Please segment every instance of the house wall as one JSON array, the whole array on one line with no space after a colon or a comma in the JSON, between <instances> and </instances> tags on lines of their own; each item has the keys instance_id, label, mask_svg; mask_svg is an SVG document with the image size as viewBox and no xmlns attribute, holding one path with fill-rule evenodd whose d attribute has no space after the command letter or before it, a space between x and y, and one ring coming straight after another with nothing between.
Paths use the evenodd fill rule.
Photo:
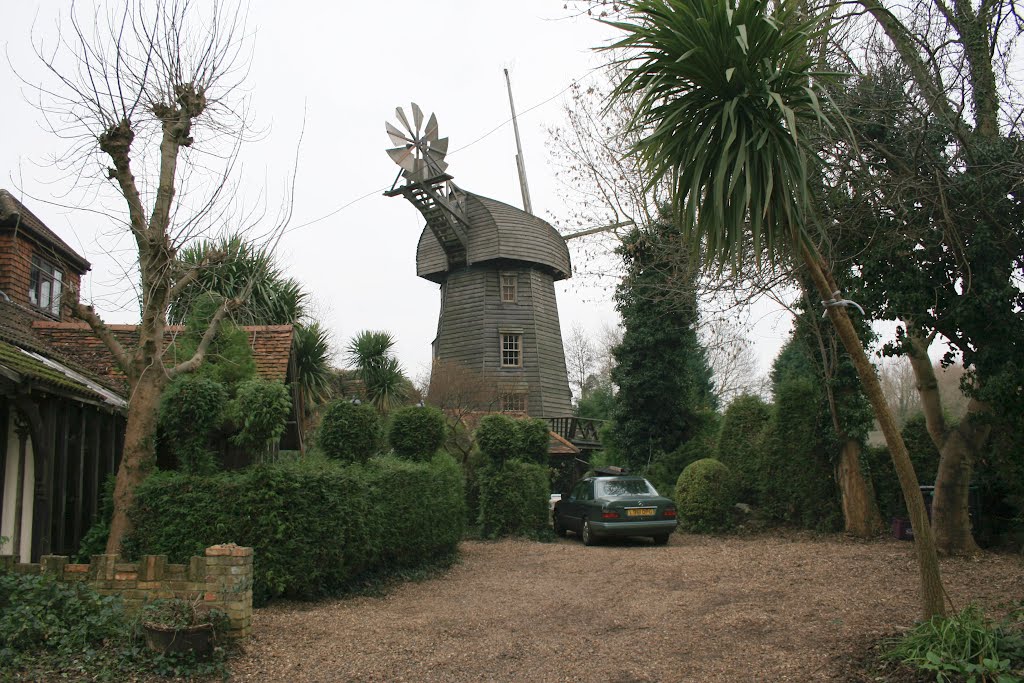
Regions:
<instances>
[{"instance_id":1,"label":"house wall","mask_svg":"<svg viewBox=\"0 0 1024 683\"><path fill-rule=\"evenodd\" d=\"M65 582L84 582L103 595L121 595L129 609L137 609L149 601L159 598L201 599L204 606L226 612L230 622L229 636L239 638L250 636L252 625L252 598L253 548L225 544L212 546L206 549L203 557L192 557L188 564L168 564L166 556L144 555L138 563L121 562L118 555L93 555L91 564L71 564L66 556L43 555L39 564L16 563L11 556L0 556L0 569L29 574L43 574Z\"/></svg>"},{"instance_id":2,"label":"house wall","mask_svg":"<svg viewBox=\"0 0 1024 683\"><path fill-rule=\"evenodd\" d=\"M124 416L69 399L45 395L35 400L41 417L41 444L35 444L31 438L27 441L24 482L21 550L19 558L28 561L52 554L71 555L77 553L82 539L99 514L104 480L117 471L123 446ZM0 535L13 538L15 483L19 444L13 421L14 408L7 410L5 459L1 468L3 500ZM12 552L8 542L0 552Z\"/></svg>"},{"instance_id":3,"label":"house wall","mask_svg":"<svg viewBox=\"0 0 1024 683\"><path fill-rule=\"evenodd\" d=\"M0 555L15 555L13 546L16 496L16 476L19 451L19 438L15 429L15 419L12 411L8 411L3 433L6 439L5 460L3 472L3 505L0 511L0 536L8 540L0 545ZM27 438L23 477L22 523L20 551L17 555L20 561L27 562L31 556L35 468L31 440Z\"/></svg>"},{"instance_id":4,"label":"house wall","mask_svg":"<svg viewBox=\"0 0 1024 683\"><path fill-rule=\"evenodd\" d=\"M15 302L27 308L32 309L28 297L32 257L36 254L63 268L63 287L72 287L77 291L80 287L80 276L71 270L66 263L57 257L52 250L42 247L20 233L0 234L0 289ZM61 310L61 319L70 319L69 311L66 307Z\"/></svg>"}]
</instances>

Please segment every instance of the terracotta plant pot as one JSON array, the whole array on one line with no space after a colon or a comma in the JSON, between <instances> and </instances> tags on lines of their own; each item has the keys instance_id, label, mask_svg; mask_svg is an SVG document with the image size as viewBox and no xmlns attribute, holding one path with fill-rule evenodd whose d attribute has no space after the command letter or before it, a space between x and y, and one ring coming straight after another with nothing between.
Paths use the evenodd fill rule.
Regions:
<instances>
[{"instance_id":1,"label":"terracotta plant pot","mask_svg":"<svg viewBox=\"0 0 1024 683\"><path fill-rule=\"evenodd\" d=\"M187 627L173 627L147 622L142 624L146 642L149 648L160 653L175 653L192 652L201 657L207 656L212 652L214 643L213 626L210 622Z\"/></svg>"}]
</instances>

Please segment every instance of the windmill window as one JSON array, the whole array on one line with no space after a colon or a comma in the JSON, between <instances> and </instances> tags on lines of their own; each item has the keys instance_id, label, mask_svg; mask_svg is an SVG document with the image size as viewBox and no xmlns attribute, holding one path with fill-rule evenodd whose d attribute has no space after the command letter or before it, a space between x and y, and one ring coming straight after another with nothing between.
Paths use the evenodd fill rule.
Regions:
<instances>
[{"instance_id":1,"label":"windmill window","mask_svg":"<svg viewBox=\"0 0 1024 683\"><path fill-rule=\"evenodd\" d=\"M518 334L501 334L501 363L502 367L521 367L522 363L521 351L522 345L522 335Z\"/></svg>"},{"instance_id":2,"label":"windmill window","mask_svg":"<svg viewBox=\"0 0 1024 683\"><path fill-rule=\"evenodd\" d=\"M29 301L32 306L54 316L59 317L62 286L62 271L46 260L38 256L33 256L31 265L29 289Z\"/></svg>"},{"instance_id":3,"label":"windmill window","mask_svg":"<svg viewBox=\"0 0 1024 683\"><path fill-rule=\"evenodd\" d=\"M517 274L501 274L501 301L504 303L517 303Z\"/></svg>"},{"instance_id":4,"label":"windmill window","mask_svg":"<svg viewBox=\"0 0 1024 683\"><path fill-rule=\"evenodd\" d=\"M525 392L510 392L501 394L500 398L501 412L508 413L525 413L527 409L527 396Z\"/></svg>"}]
</instances>

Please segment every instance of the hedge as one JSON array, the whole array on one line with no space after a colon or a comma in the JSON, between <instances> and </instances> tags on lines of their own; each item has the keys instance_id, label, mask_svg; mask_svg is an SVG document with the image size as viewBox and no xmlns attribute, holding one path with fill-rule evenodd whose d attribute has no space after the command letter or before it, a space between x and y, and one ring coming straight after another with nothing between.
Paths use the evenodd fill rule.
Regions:
<instances>
[{"instance_id":1,"label":"hedge","mask_svg":"<svg viewBox=\"0 0 1024 683\"><path fill-rule=\"evenodd\" d=\"M277 597L308 599L350 590L371 574L375 579L406 569L449 560L466 528L462 476L458 465L448 456L441 455L426 463L414 463L391 457L377 457L364 464L343 464L320 460L259 465L246 470L203 477L164 472L151 476L137 489L135 504L130 513L134 529L124 543L125 555L166 554L171 562L183 562L212 544L230 542L254 548L254 602L259 605Z\"/></svg>"},{"instance_id":2,"label":"hedge","mask_svg":"<svg viewBox=\"0 0 1024 683\"><path fill-rule=\"evenodd\" d=\"M547 467L534 463L529 463L514 458L498 466L492 465L485 466L478 472L479 490L479 522L481 535L485 538L495 538L508 535L521 535L534 536L542 534L548 529L550 488Z\"/></svg>"}]
</instances>

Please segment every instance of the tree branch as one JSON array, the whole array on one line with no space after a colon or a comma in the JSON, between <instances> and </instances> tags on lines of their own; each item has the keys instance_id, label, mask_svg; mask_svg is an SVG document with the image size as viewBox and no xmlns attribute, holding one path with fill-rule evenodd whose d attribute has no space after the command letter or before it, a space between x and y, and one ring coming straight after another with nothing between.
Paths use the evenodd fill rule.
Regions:
<instances>
[{"instance_id":1,"label":"tree branch","mask_svg":"<svg viewBox=\"0 0 1024 683\"><path fill-rule=\"evenodd\" d=\"M128 376L132 377L132 370L130 358L112 332L91 306L80 303L77 291L69 287L65 291L63 298L65 304L71 309L73 316L87 323L95 334L101 339L110 351L121 370Z\"/></svg>"},{"instance_id":2,"label":"tree branch","mask_svg":"<svg viewBox=\"0 0 1024 683\"><path fill-rule=\"evenodd\" d=\"M227 257L227 252L223 250L213 250L208 253L198 262L191 266L181 276L176 279L174 283L170 288L168 294L168 302L175 302L185 289L197 279L200 272L204 268L223 263Z\"/></svg>"},{"instance_id":3,"label":"tree branch","mask_svg":"<svg viewBox=\"0 0 1024 683\"><path fill-rule=\"evenodd\" d=\"M243 303L240 299L234 298L223 302L214 315L198 346L194 355L189 359L168 370L168 376L173 378L181 374L195 371L202 363L208 350L218 331L222 321L231 311Z\"/></svg>"},{"instance_id":4,"label":"tree branch","mask_svg":"<svg viewBox=\"0 0 1024 683\"><path fill-rule=\"evenodd\" d=\"M917 388L928 432L936 448L941 450L949 435L942 409L941 397L933 365L927 351L928 346L925 338L911 321L907 321L908 356L917 382Z\"/></svg>"}]
</instances>

